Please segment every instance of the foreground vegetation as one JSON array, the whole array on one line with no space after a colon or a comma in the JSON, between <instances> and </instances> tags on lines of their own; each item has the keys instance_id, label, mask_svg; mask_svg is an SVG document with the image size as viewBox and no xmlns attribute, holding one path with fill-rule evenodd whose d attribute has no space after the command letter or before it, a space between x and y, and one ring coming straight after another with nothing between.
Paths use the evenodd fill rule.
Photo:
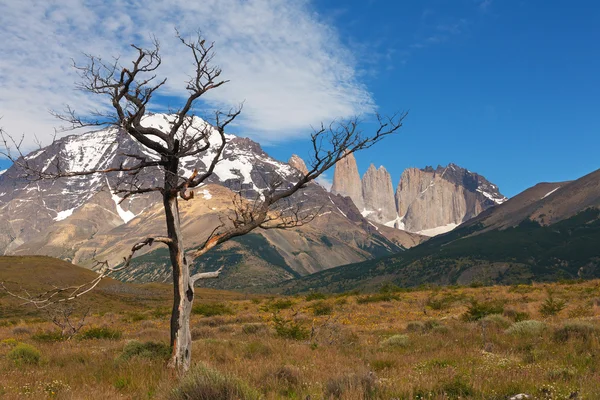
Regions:
<instances>
[{"instance_id":1,"label":"foreground vegetation","mask_svg":"<svg viewBox=\"0 0 600 400\"><path fill-rule=\"evenodd\" d=\"M540 399L600 399L600 280L576 283L484 287L431 288L407 292L388 285L376 294L344 294L331 296L315 293L303 297L260 298L199 289L193 320L193 361L196 365L187 376L180 378L167 368L169 309L151 302L128 303L121 313L97 309L77 335L67 341L40 316L13 316L0 319L0 398L113 399L346 399L506 399L521 392Z\"/></svg>"}]
</instances>

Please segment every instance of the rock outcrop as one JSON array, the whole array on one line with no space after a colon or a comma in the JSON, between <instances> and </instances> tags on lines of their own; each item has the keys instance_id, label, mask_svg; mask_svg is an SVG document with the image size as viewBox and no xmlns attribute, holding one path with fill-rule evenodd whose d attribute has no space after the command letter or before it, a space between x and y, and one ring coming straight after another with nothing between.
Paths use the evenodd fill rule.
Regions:
<instances>
[{"instance_id":1,"label":"rock outcrop","mask_svg":"<svg viewBox=\"0 0 600 400\"><path fill-rule=\"evenodd\" d=\"M435 169L428 167L423 169L409 168L403 172L395 194L393 189L390 175L384 167L377 169L371 164L361 181L354 157L350 156L335 166L333 192L350 197L365 217L374 222L420 234L432 236L449 231L464 222L476 216L488 208L503 202L507 199L499 192L497 187L482 176L453 164Z\"/></svg>"},{"instance_id":2,"label":"rock outcrop","mask_svg":"<svg viewBox=\"0 0 600 400\"><path fill-rule=\"evenodd\" d=\"M353 154L350 154L336 164L331 192L334 194L338 194L350 197L359 210L364 210L364 203L362 191L362 185L355 158Z\"/></svg>"},{"instance_id":3,"label":"rock outcrop","mask_svg":"<svg viewBox=\"0 0 600 400\"><path fill-rule=\"evenodd\" d=\"M394 192L391 177L387 170L382 166L377 170L372 163L363 177L362 182L362 192L364 203L364 207L363 216L375 222L386 224L391 221L395 221L398 215L396 209L394 197Z\"/></svg>"},{"instance_id":4,"label":"rock outcrop","mask_svg":"<svg viewBox=\"0 0 600 400\"><path fill-rule=\"evenodd\" d=\"M308 170L304 161L302 158L295 154L293 154L288 161L288 164L299 171L306 175L308 172Z\"/></svg>"},{"instance_id":5,"label":"rock outcrop","mask_svg":"<svg viewBox=\"0 0 600 400\"><path fill-rule=\"evenodd\" d=\"M431 166L424 169L410 168L403 172L396 193L396 202L398 213L406 230L427 235L435 235L449 231L464 222L476 216L489 207L503 202L507 199L500 194L496 186L487 181L484 177L453 164L449 164L446 168L439 166L434 170Z\"/></svg>"}]
</instances>

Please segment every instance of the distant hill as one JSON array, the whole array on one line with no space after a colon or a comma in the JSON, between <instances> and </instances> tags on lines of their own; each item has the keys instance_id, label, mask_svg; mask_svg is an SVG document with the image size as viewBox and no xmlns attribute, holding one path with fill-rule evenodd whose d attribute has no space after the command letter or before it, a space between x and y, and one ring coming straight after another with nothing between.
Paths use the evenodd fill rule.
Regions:
<instances>
[{"instance_id":1,"label":"distant hill","mask_svg":"<svg viewBox=\"0 0 600 400\"><path fill-rule=\"evenodd\" d=\"M39 295L54 287L64 287L80 285L90 281L97 277L96 273L88 269L77 266L59 259L43 256L0 256L0 282L4 283L9 290L16 293L23 294L24 289L32 295ZM171 307L172 288L171 284L133 284L123 283L110 278L104 278L96 288L69 304L74 304L81 309L89 308L93 312L108 312L138 310L141 303L149 310L159 308L167 310ZM23 301L12 297L0 290L0 319L5 318L40 315L39 311L32 305L22 305ZM239 299L246 295L230 292L219 291L212 289L196 288L197 299Z\"/></svg>"},{"instance_id":2,"label":"distant hill","mask_svg":"<svg viewBox=\"0 0 600 400\"><path fill-rule=\"evenodd\" d=\"M313 290L342 291L356 288L374 290L386 281L401 286L415 286L423 284L508 284L583 278L587 279L600 277L600 169L575 181L556 183L540 183L500 205L490 208L451 232L436 237L403 253L374 260L343 266L284 283L280 290L284 292L295 292Z\"/></svg>"}]
</instances>

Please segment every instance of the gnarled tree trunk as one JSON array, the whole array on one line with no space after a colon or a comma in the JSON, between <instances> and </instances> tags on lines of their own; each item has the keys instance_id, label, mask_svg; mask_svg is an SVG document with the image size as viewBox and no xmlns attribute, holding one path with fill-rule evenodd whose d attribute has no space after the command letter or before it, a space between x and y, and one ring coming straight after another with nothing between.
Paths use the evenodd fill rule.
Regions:
<instances>
[{"instance_id":1,"label":"gnarled tree trunk","mask_svg":"<svg viewBox=\"0 0 600 400\"><path fill-rule=\"evenodd\" d=\"M194 296L193 282L190 278L189 266L185 257L185 251L181 229L178 205L177 178L178 160L173 160L172 164L166 169L165 178L165 189L163 197L167 227L168 236L172 241L169 246L170 260L171 260L174 295L170 326L170 343L172 351L171 359L169 363L170 367L187 371L190 366L192 342L190 328L190 319Z\"/></svg>"}]
</instances>

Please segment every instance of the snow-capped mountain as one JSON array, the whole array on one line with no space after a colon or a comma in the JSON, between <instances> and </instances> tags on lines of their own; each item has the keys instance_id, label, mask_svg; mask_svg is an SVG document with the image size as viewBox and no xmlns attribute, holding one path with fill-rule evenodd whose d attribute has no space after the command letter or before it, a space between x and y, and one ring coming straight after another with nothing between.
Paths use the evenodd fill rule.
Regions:
<instances>
[{"instance_id":1,"label":"snow-capped mountain","mask_svg":"<svg viewBox=\"0 0 600 400\"><path fill-rule=\"evenodd\" d=\"M90 264L91 258L109 248L111 252L106 256L116 261L143 235L165 234L159 194L155 193L132 196L121 203L122 195L113 193L115 189L134 183L145 187L162 185L162 175L152 168L134 178L126 173L97 174L49 180L30 181L22 177L22 171L15 164L0 177L0 251L4 254L41 254L55 256L84 265ZM290 232L259 232L282 258L291 271L300 275L401 250L423 241L418 235L396 232L372 225L361 216L352 203L330 193L315 183L293 197L292 202L304 204L305 209L322 209L318 218L311 224L312 228ZM196 188L196 199L189 201L207 205L200 214L190 213L182 221L190 247L198 244L219 223L218 214L227 210L234 191L240 191L250 199L256 199L274 178L289 184L299 177L299 158L295 158L292 166L269 157L255 141L227 134L227 143L223 156L207 184L223 186L225 191L218 196L206 187ZM33 168L50 173L60 169L65 172L105 169L133 165L137 160L124 156L128 153L157 159L158 155L117 128L108 128L103 130L65 137L24 157ZM195 168L202 172L210 164L213 147L199 158L182 159L181 174L188 177ZM144 118L143 125L166 128L171 117L162 113ZM220 135L214 134L209 139L214 146L220 143ZM206 123L199 119L193 123L200 128ZM279 278L290 275L284 272ZM135 280L135 276L124 277Z\"/></svg>"}]
</instances>

